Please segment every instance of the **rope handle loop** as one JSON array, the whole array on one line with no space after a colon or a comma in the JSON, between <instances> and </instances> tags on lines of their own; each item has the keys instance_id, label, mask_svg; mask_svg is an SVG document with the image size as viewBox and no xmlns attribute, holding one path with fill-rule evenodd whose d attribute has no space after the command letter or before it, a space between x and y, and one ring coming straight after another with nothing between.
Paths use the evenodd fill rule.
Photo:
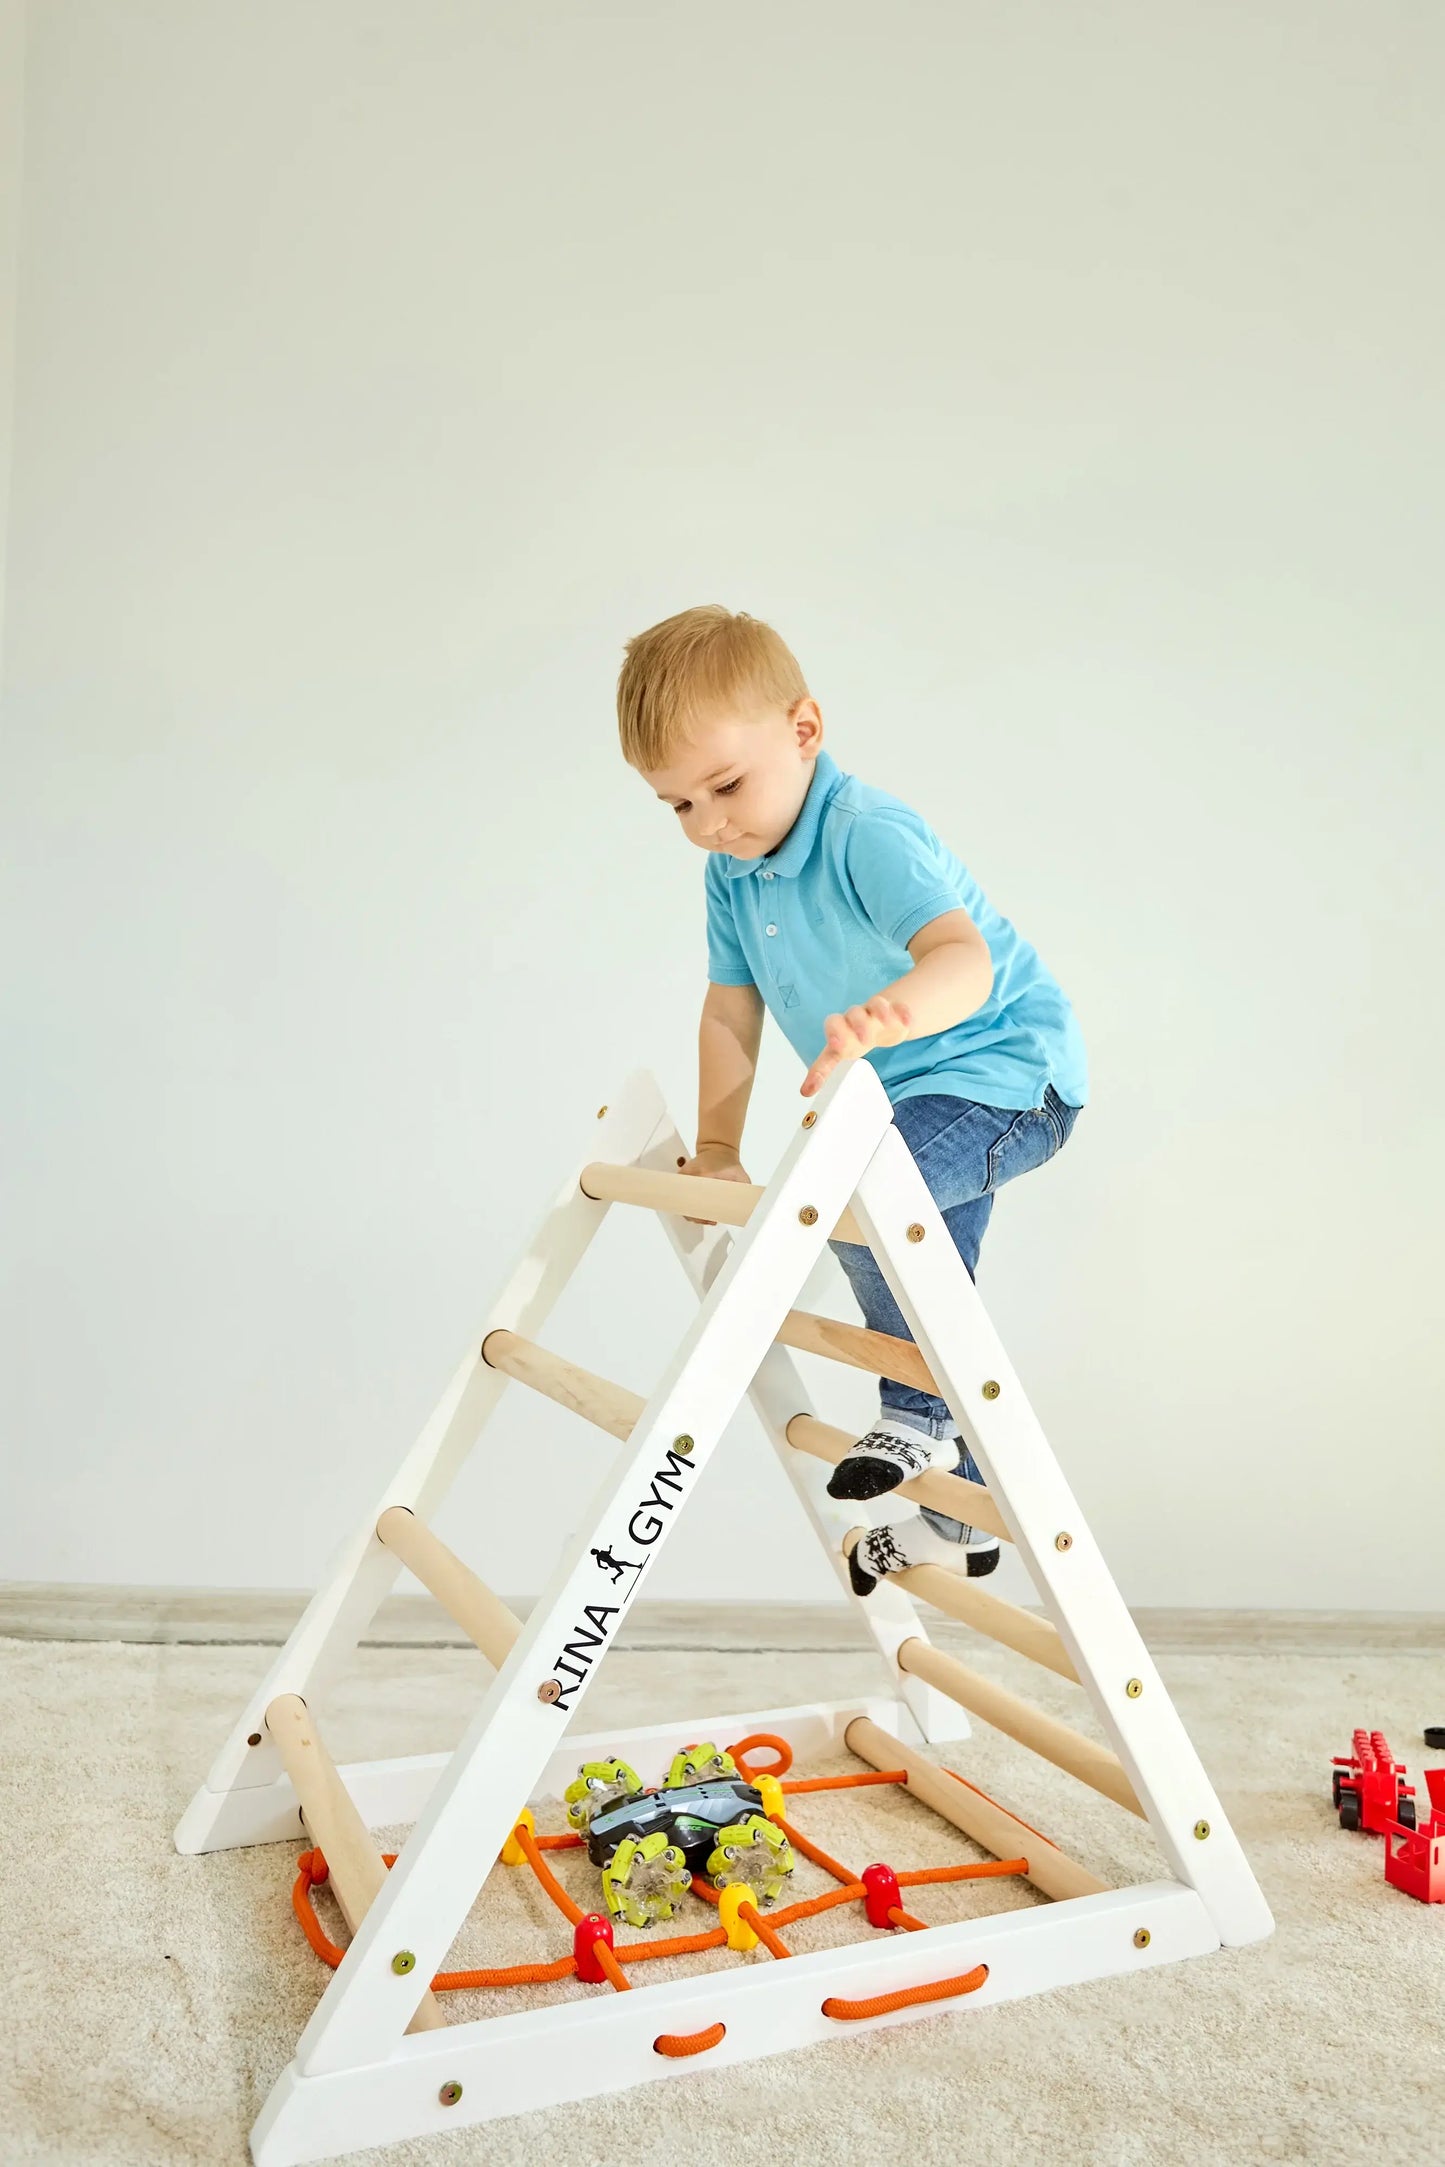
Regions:
<instances>
[{"instance_id":1,"label":"rope handle loop","mask_svg":"<svg viewBox=\"0 0 1445 2167\"><path fill-rule=\"evenodd\" d=\"M888 2014L907 2006L950 1998L978 1991L989 1975L989 1965L981 1964L968 1973L928 1985L901 1990L866 2000L852 2001L830 1997L821 2004L822 2014L839 2021L860 2021Z\"/></svg>"},{"instance_id":2,"label":"rope handle loop","mask_svg":"<svg viewBox=\"0 0 1445 2167\"><path fill-rule=\"evenodd\" d=\"M726 2024L718 2022L703 2030L685 2035L668 2034L660 2035L654 2042L654 2051L667 2057L680 2058L704 2053L719 2044L726 2034Z\"/></svg>"}]
</instances>

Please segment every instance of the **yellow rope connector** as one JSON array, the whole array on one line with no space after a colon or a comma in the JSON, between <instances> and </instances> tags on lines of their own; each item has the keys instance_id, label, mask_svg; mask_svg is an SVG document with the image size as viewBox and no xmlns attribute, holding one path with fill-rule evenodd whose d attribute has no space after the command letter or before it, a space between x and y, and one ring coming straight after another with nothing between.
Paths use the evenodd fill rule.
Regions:
<instances>
[{"instance_id":1,"label":"yellow rope connector","mask_svg":"<svg viewBox=\"0 0 1445 2167\"><path fill-rule=\"evenodd\" d=\"M524 1828L529 1836L535 1838L535 1821L531 1808L524 1808L517 1817L513 1830L504 1843L500 1854L501 1862L509 1866L518 1866L526 1863L526 1855L516 1838L515 1829L520 1826Z\"/></svg>"},{"instance_id":2,"label":"yellow rope connector","mask_svg":"<svg viewBox=\"0 0 1445 2167\"><path fill-rule=\"evenodd\" d=\"M728 1948L735 1951L746 1951L758 1946L759 1936L739 1915L740 1908L744 1903L751 1905L754 1892L747 1886L732 1885L721 1889L719 1904L719 1921L726 1932Z\"/></svg>"},{"instance_id":3,"label":"yellow rope connector","mask_svg":"<svg viewBox=\"0 0 1445 2167\"><path fill-rule=\"evenodd\" d=\"M784 1817L784 1796L781 1783L776 1776L764 1773L755 1779L755 1788L759 1791L763 1814L770 1820L779 1821Z\"/></svg>"}]
</instances>

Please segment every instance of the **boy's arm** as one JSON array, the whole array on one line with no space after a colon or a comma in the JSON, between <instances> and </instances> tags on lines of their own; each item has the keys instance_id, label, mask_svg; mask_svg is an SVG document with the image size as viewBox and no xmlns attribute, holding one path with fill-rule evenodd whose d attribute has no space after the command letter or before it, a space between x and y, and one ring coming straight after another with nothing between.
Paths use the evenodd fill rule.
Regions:
<instances>
[{"instance_id":1,"label":"boy's arm","mask_svg":"<svg viewBox=\"0 0 1445 2167\"><path fill-rule=\"evenodd\" d=\"M755 1077L765 1008L758 988L752 984L736 985L709 983L699 1026L699 1100L696 1159L712 1158L738 1167L746 1113ZM688 1170L703 1173L722 1172L724 1167L691 1163Z\"/></svg>"}]
</instances>

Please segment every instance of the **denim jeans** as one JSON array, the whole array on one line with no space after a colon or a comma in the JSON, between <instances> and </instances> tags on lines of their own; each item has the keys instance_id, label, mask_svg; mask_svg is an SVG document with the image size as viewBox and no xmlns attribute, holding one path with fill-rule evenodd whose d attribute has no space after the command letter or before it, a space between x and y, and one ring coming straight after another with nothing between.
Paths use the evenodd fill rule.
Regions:
<instances>
[{"instance_id":1,"label":"denim jeans","mask_svg":"<svg viewBox=\"0 0 1445 2167\"><path fill-rule=\"evenodd\" d=\"M894 1107L894 1122L905 1138L971 1278L975 1278L979 1251L999 1186L1049 1161L1068 1139L1081 1109L1066 1103L1049 1085L1041 1107L1021 1110L995 1107L946 1095L920 1095L902 1099ZM909 1340L913 1337L868 1246L832 1241L830 1245L842 1265L869 1329ZM955 1436L958 1427L941 1398L884 1377L880 1382L880 1406L936 1438ZM962 1539L959 1523L924 1508L923 1518L949 1539ZM983 1480L974 1460L960 1440L958 1472L974 1482Z\"/></svg>"}]
</instances>

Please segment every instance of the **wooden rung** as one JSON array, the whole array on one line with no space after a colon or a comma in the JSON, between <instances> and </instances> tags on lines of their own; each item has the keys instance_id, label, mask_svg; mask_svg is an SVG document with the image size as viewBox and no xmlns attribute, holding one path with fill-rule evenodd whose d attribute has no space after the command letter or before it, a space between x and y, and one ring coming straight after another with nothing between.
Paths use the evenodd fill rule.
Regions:
<instances>
[{"instance_id":1,"label":"wooden rung","mask_svg":"<svg viewBox=\"0 0 1445 2167\"><path fill-rule=\"evenodd\" d=\"M781 1343L853 1366L942 1397L936 1382L918 1347L911 1341L803 1311L791 1310L776 1336Z\"/></svg>"},{"instance_id":2,"label":"wooden rung","mask_svg":"<svg viewBox=\"0 0 1445 2167\"><path fill-rule=\"evenodd\" d=\"M1112 1752L975 1672L949 1654L915 1637L899 1646L897 1659L901 1668L930 1682L974 1715L1065 1770L1143 1819L1144 1813L1122 1764Z\"/></svg>"},{"instance_id":3,"label":"wooden rung","mask_svg":"<svg viewBox=\"0 0 1445 2167\"><path fill-rule=\"evenodd\" d=\"M632 1204L660 1212L735 1226L745 1225L764 1192L762 1186L606 1162L591 1162L583 1170L579 1181L584 1193L595 1200ZM845 1211L833 1229L830 1239L867 1246L866 1238L851 1211Z\"/></svg>"},{"instance_id":4,"label":"wooden rung","mask_svg":"<svg viewBox=\"0 0 1445 2167\"><path fill-rule=\"evenodd\" d=\"M494 1668L501 1669L522 1627L510 1609L415 1514L406 1508L390 1507L378 1517L376 1535L413 1573L472 1640Z\"/></svg>"},{"instance_id":5,"label":"wooden rung","mask_svg":"<svg viewBox=\"0 0 1445 2167\"><path fill-rule=\"evenodd\" d=\"M942 1567L924 1564L886 1576L943 1612L1077 1684L1077 1674L1055 1627L1048 1621L985 1590L961 1574ZM843 1547L846 1556L867 1529L857 1528L845 1540Z\"/></svg>"},{"instance_id":6,"label":"wooden rung","mask_svg":"<svg viewBox=\"0 0 1445 2167\"><path fill-rule=\"evenodd\" d=\"M1107 1886L993 1800L928 1759L921 1751L904 1745L868 1718L858 1717L848 1724L844 1739L850 1751L879 1770L905 1769L908 1790L996 1858L1024 1857L1028 1863L1026 1878L1042 1893L1057 1900L1104 1892Z\"/></svg>"},{"instance_id":7,"label":"wooden rung","mask_svg":"<svg viewBox=\"0 0 1445 2167\"><path fill-rule=\"evenodd\" d=\"M329 1881L353 1937L387 1878L387 1869L309 1714L305 1702L295 1694L281 1694L267 1706L265 1721L296 1795L308 1833L327 1861ZM444 2028L446 2021L430 1990L424 1993L407 2031Z\"/></svg>"},{"instance_id":8,"label":"wooden rung","mask_svg":"<svg viewBox=\"0 0 1445 2167\"><path fill-rule=\"evenodd\" d=\"M908 1499L1012 1542L1012 1536L991 1493L983 1486L946 1472L933 1470L902 1483L888 1496ZM837 1464L856 1440L849 1432L802 1413L789 1421L786 1432L790 1445L830 1464Z\"/></svg>"},{"instance_id":9,"label":"wooden rung","mask_svg":"<svg viewBox=\"0 0 1445 2167\"><path fill-rule=\"evenodd\" d=\"M481 1349L483 1361L582 1416L620 1440L626 1441L646 1403L643 1398L574 1364L512 1331L500 1328L488 1334Z\"/></svg>"}]
</instances>

